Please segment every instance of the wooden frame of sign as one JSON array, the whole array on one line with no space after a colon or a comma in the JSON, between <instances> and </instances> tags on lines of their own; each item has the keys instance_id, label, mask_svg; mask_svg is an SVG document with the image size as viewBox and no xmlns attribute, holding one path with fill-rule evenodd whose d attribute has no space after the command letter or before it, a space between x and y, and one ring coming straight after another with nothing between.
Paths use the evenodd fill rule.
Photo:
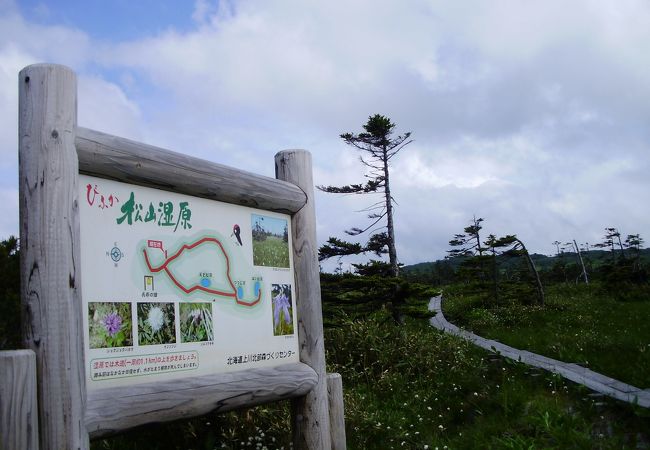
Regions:
<instances>
[{"instance_id":1,"label":"wooden frame of sign","mask_svg":"<svg viewBox=\"0 0 650 450\"><path fill-rule=\"evenodd\" d=\"M292 417L295 448L326 449L344 447L345 437L331 438L315 228L311 154L302 150L286 150L275 155L276 179L253 174L77 126L77 99L76 76L72 70L60 65L38 64L25 67L19 74L19 173L21 268L24 344L36 353L40 434L40 448L88 449L89 439L121 431L145 423L166 421L196 416L212 411L225 411L285 399L293 399ZM294 272L297 295L299 362L289 364L208 375L87 392L84 356L80 254L79 173L92 176L291 215ZM340 387L340 377L332 377L333 385Z\"/></svg>"}]
</instances>

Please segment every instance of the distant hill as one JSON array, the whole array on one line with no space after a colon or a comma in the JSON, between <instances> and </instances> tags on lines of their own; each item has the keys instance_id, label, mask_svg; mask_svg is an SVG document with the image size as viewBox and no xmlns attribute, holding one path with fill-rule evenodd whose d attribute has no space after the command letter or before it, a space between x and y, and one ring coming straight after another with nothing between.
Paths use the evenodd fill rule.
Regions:
<instances>
[{"instance_id":1,"label":"distant hill","mask_svg":"<svg viewBox=\"0 0 650 450\"><path fill-rule=\"evenodd\" d=\"M441 284L450 280L466 258L461 256L449 259L443 259L431 262L424 262L402 267L400 271L403 276L422 281L427 281ZM578 269L578 255L574 252L565 252L556 256L548 256L540 254L532 254L531 256L538 270L542 273L552 271L558 267L563 266L569 271ZM595 270L611 261L612 255L611 251L605 250L589 250L581 254L588 272ZM522 265L522 258L509 256L498 256L499 269L503 272L508 272L516 269ZM650 248L641 249L640 256L641 261L646 267L650 265ZM616 251L616 257L620 257L620 251Z\"/></svg>"}]
</instances>

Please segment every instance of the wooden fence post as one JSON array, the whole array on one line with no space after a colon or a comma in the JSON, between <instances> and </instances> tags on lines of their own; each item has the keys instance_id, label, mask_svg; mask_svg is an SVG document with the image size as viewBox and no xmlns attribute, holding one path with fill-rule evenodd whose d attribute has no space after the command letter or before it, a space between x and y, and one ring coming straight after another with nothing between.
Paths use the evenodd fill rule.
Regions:
<instances>
[{"instance_id":1,"label":"wooden fence post","mask_svg":"<svg viewBox=\"0 0 650 450\"><path fill-rule=\"evenodd\" d=\"M78 161L75 146L75 136L77 123L77 94L76 77L73 71L63 65L37 64L24 68L19 75L19 183L20 205L21 293L23 312L23 337L25 345L36 353L38 385L38 399L41 449L87 449L89 445L88 435L83 421L86 395L80 283L80 273L78 187Z\"/></svg>"},{"instance_id":2,"label":"wooden fence post","mask_svg":"<svg viewBox=\"0 0 650 450\"><path fill-rule=\"evenodd\" d=\"M341 375L337 373L327 373L327 381L329 408L330 424L331 430L332 450L346 450L346 439L345 428L344 409L343 388Z\"/></svg>"},{"instance_id":3,"label":"wooden fence post","mask_svg":"<svg viewBox=\"0 0 650 450\"><path fill-rule=\"evenodd\" d=\"M9 351L0 351L0 410L0 449L13 449L38 450L38 418L36 372L36 359L33 350L13 350Z\"/></svg>"},{"instance_id":4,"label":"wooden fence post","mask_svg":"<svg viewBox=\"0 0 650 450\"><path fill-rule=\"evenodd\" d=\"M300 360L311 367L318 375L318 382L312 391L303 397L293 400L292 405L292 420L294 449L308 449L331 450L331 445L327 390L319 270L317 255L316 229L311 154L303 150L285 150L275 155L276 178L293 183L302 189L308 198L304 207L292 216L294 269L297 295L296 306L298 314L298 335L300 351Z\"/></svg>"}]
</instances>

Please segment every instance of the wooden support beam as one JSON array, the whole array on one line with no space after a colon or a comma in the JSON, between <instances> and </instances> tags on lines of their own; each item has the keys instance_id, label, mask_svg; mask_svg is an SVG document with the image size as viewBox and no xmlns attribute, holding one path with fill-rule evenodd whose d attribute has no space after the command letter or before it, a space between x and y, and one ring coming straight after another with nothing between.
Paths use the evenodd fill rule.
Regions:
<instances>
[{"instance_id":1,"label":"wooden support beam","mask_svg":"<svg viewBox=\"0 0 650 450\"><path fill-rule=\"evenodd\" d=\"M36 356L32 350L12 350L10 351L0 351L0 403L0 449L39 450L38 433L37 385L36 380Z\"/></svg>"},{"instance_id":2,"label":"wooden support beam","mask_svg":"<svg viewBox=\"0 0 650 450\"><path fill-rule=\"evenodd\" d=\"M306 201L306 194L297 187L289 183L174 152L123 138L79 127L75 141L79 160L79 169L81 173L133 184L245 206L290 214L295 213L303 207Z\"/></svg>"},{"instance_id":3,"label":"wooden support beam","mask_svg":"<svg viewBox=\"0 0 650 450\"><path fill-rule=\"evenodd\" d=\"M295 363L268 368L260 368L234 372L179 379L98 390L89 394L85 422L91 437L95 438L111 434L144 424L155 422L163 422L202 415L213 411L222 412L305 395L315 386L318 380L315 372L307 365L300 363Z\"/></svg>"},{"instance_id":4,"label":"wooden support beam","mask_svg":"<svg viewBox=\"0 0 650 450\"><path fill-rule=\"evenodd\" d=\"M292 404L293 434L294 449L331 449L331 444L327 392L319 270L317 255L316 228L311 156L309 152L302 150L285 150L275 155L276 178L296 184L307 196L307 201L304 207L292 216L292 233L294 269L297 295L296 306L298 314L298 335L300 351L300 360L314 369L318 377L318 382L312 391L305 396L295 399Z\"/></svg>"},{"instance_id":5,"label":"wooden support beam","mask_svg":"<svg viewBox=\"0 0 650 450\"><path fill-rule=\"evenodd\" d=\"M329 407L330 426L331 430L332 450L346 450L346 436L345 429L344 406L342 378L340 374L336 373L327 373L327 384Z\"/></svg>"},{"instance_id":6,"label":"wooden support beam","mask_svg":"<svg viewBox=\"0 0 650 450\"><path fill-rule=\"evenodd\" d=\"M80 278L78 186L78 164L75 142L77 123L77 87L75 73L63 66L47 64L36 64L24 68L19 75L19 175L21 266L21 297L23 305L23 337L25 346L35 351L37 364L40 437L42 449L85 449L89 447L88 436L83 421L86 395Z\"/></svg>"}]
</instances>

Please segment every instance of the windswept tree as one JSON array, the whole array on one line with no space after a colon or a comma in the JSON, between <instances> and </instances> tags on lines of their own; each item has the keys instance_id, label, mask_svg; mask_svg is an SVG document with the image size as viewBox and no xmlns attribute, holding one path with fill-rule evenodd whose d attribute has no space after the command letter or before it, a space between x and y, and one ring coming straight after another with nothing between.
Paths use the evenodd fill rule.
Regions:
<instances>
[{"instance_id":1,"label":"windswept tree","mask_svg":"<svg viewBox=\"0 0 650 450\"><path fill-rule=\"evenodd\" d=\"M577 243L575 239L570 243L567 243L567 245L572 245L574 249L578 259L581 269L581 276L582 276L585 283L585 284L589 284L589 281L586 268L584 262L580 248ZM576 278L576 282L577 284L577 280Z\"/></svg>"},{"instance_id":2,"label":"windswept tree","mask_svg":"<svg viewBox=\"0 0 650 450\"><path fill-rule=\"evenodd\" d=\"M612 262L616 263L616 247L618 246L620 250L621 258L625 260L625 255L620 233L618 229L613 227L606 227L605 230L605 234L602 242L594 245L594 247L599 248L610 248L612 257Z\"/></svg>"},{"instance_id":3,"label":"windswept tree","mask_svg":"<svg viewBox=\"0 0 650 450\"><path fill-rule=\"evenodd\" d=\"M556 252L555 256L558 257L563 253L563 251L564 247L562 250L560 248L561 242L556 240L552 243L556 248Z\"/></svg>"},{"instance_id":4,"label":"windswept tree","mask_svg":"<svg viewBox=\"0 0 650 450\"><path fill-rule=\"evenodd\" d=\"M485 270L485 266L487 258L485 243L482 242L480 233L484 219L473 216L471 224L463 229L463 233L455 234L448 244L453 248L447 251L447 259L459 257L463 258L462 266L463 272L469 273L471 278L475 277L479 280L483 280L488 276Z\"/></svg>"},{"instance_id":5,"label":"windswept tree","mask_svg":"<svg viewBox=\"0 0 650 450\"><path fill-rule=\"evenodd\" d=\"M576 257L577 267L580 271L575 280L576 285L581 277L587 285L589 281L586 267L582 255L582 251L575 238L571 241L563 244L559 241L555 241L551 244L555 245L557 249L555 263L551 271L556 272L561 271L565 283L569 281L567 272L567 268L571 268L573 266L567 266L565 259L565 254L575 254Z\"/></svg>"},{"instance_id":6,"label":"windswept tree","mask_svg":"<svg viewBox=\"0 0 650 450\"><path fill-rule=\"evenodd\" d=\"M532 258L523 242L515 235L506 235L506 236L496 239L493 245L496 247L504 249L503 254L510 255L517 255L524 256L530 272L534 279L536 290L537 290L538 302L541 306L545 304L545 296L543 286L537 269Z\"/></svg>"},{"instance_id":7,"label":"windswept tree","mask_svg":"<svg viewBox=\"0 0 650 450\"><path fill-rule=\"evenodd\" d=\"M490 234L484 243L484 244L491 255L492 267L492 273L493 295L495 303L498 304L499 300L499 286L498 282L499 276L497 257L499 254L499 249L501 246L500 240L493 234Z\"/></svg>"},{"instance_id":8,"label":"windswept tree","mask_svg":"<svg viewBox=\"0 0 650 450\"><path fill-rule=\"evenodd\" d=\"M345 231L348 235L357 236L370 230L377 233L372 234L365 245L349 243L332 237L319 250L319 261L334 256L342 256L372 252L378 255L387 253L389 258L388 275L395 277L399 275L399 268L395 242L394 224L393 220L394 200L391 193L389 170L391 160L407 145L412 142L409 131L403 135L393 136L395 125L387 116L376 114L370 116L361 133L345 133L340 136L345 143L361 152L360 161L366 168L366 182L341 186L316 186L319 190L330 193L345 194L378 194L382 198L365 209L371 222L363 228L355 227ZM385 220L385 225L378 224ZM386 231L376 232L383 229Z\"/></svg>"},{"instance_id":9,"label":"windswept tree","mask_svg":"<svg viewBox=\"0 0 650 450\"><path fill-rule=\"evenodd\" d=\"M474 216L470 225L464 228L464 233L455 235L448 243L453 248L447 251L448 258L461 257L466 258L463 264L472 273L478 275L478 279L482 281L487 276L483 263L489 258L492 262L491 276L493 289L493 299L498 302L499 292L498 279L499 275L498 264L498 256L503 255L511 256L518 255L524 256L530 272L533 277L537 291L539 304L544 304L544 292L538 272L532 259L523 242L515 235L508 235L501 237L490 234L485 241L481 241L480 233L484 219Z\"/></svg>"},{"instance_id":10,"label":"windswept tree","mask_svg":"<svg viewBox=\"0 0 650 450\"><path fill-rule=\"evenodd\" d=\"M648 273L643 266L641 258L641 248L643 244L643 238L638 234L628 234L624 240L618 229L612 227L608 227L601 243L595 244L594 247L605 248L609 248L611 257L609 263L601 265L598 269L599 275L611 289L618 294L621 290L621 286L627 283L645 283L648 279Z\"/></svg>"},{"instance_id":11,"label":"windswept tree","mask_svg":"<svg viewBox=\"0 0 650 450\"><path fill-rule=\"evenodd\" d=\"M632 254L633 262L633 271L638 271L640 268L640 263L641 249L644 242L643 238L638 234L628 235L624 243L625 248Z\"/></svg>"},{"instance_id":12,"label":"windswept tree","mask_svg":"<svg viewBox=\"0 0 650 450\"><path fill-rule=\"evenodd\" d=\"M538 303L543 305L545 301L544 292L540 277L536 267L527 249L522 241L515 235L508 235L498 238L494 235L490 234L484 244L492 255L493 263L493 281L495 302L496 300L498 304L498 282L497 255L524 256L530 272L534 279L538 297Z\"/></svg>"},{"instance_id":13,"label":"windswept tree","mask_svg":"<svg viewBox=\"0 0 650 450\"><path fill-rule=\"evenodd\" d=\"M485 249L482 245L480 236L481 224L484 220L483 218L477 218L473 215L472 224L464 228L464 233L454 235L454 238L449 241L449 245L453 248L447 252L449 257L464 256L483 256Z\"/></svg>"},{"instance_id":14,"label":"windswept tree","mask_svg":"<svg viewBox=\"0 0 650 450\"><path fill-rule=\"evenodd\" d=\"M364 252L364 249L360 243L353 243L341 240L335 237L330 237L325 245L321 246L319 249L319 262L332 257L340 257L359 254Z\"/></svg>"},{"instance_id":15,"label":"windswept tree","mask_svg":"<svg viewBox=\"0 0 650 450\"><path fill-rule=\"evenodd\" d=\"M632 235L628 235L626 239L624 244L625 248L630 249L636 253L640 252L642 246L644 242L643 238L638 234L634 234Z\"/></svg>"}]
</instances>

